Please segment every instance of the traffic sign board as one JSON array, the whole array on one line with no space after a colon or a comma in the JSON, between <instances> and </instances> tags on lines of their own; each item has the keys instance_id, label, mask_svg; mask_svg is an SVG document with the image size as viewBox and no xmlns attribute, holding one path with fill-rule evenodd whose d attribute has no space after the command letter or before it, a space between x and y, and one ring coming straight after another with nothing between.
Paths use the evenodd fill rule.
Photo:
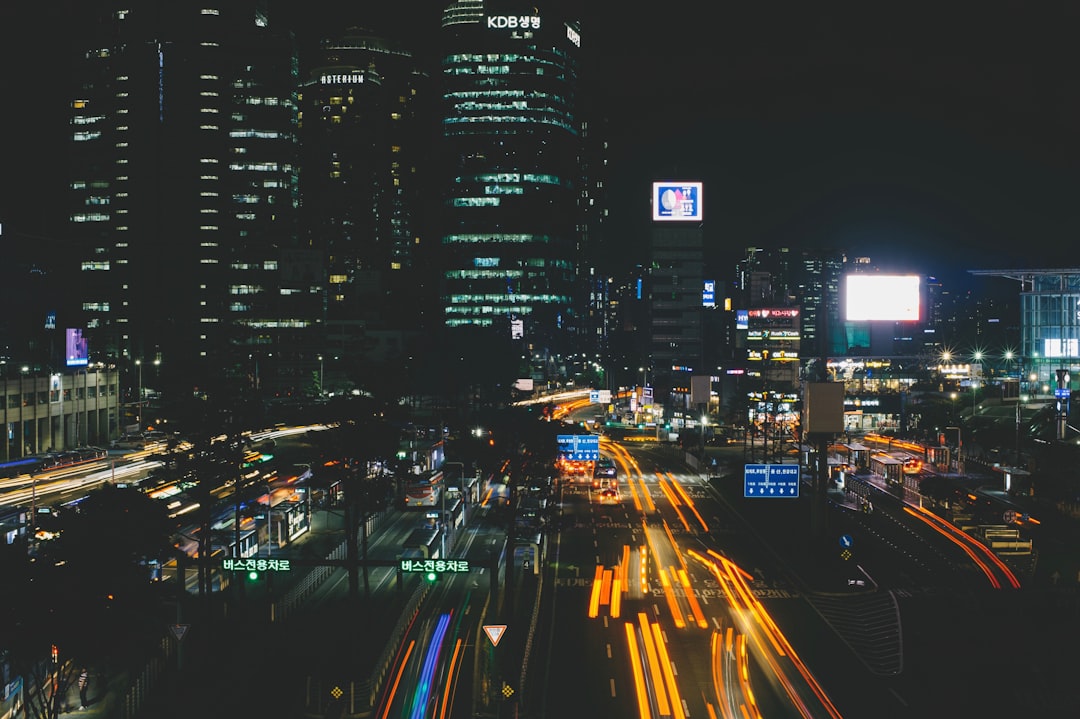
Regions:
<instances>
[{"instance_id":1,"label":"traffic sign board","mask_svg":"<svg viewBox=\"0 0 1080 719\"><path fill-rule=\"evenodd\" d=\"M170 626L171 632L178 641L182 641L186 633L190 626L189 624L174 624Z\"/></svg>"},{"instance_id":2,"label":"traffic sign board","mask_svg":"<svg viewBox=\"0 0 1080 719\"><path fill-rule=\"evenodd\" d=\"M849 534L845 534L840 536L840 546L846 548L850 548L853 544L853 537Z\"/></svg>"},{"instance_id":3,"label":"traffic sign board","mask_svg":"<svg viewBox=\"0 0 1080 719\"><path fill-rule=\"evenodd\" d=\"M579 434L575 435L557 435L558 450L561 456L567 460L580 461L594 461L599 459L599 436L594 434Z\"/></svg>"},{"instance_id":4,"label":"traffic sign board","mask_svg":"<svg viewBox=\"0 0 1080 719\"><path fill-rule=\"evenodd\" d=\"M799 496L800 467L796 464L747 464L744 469L744 497L773 497L794 498Z\"/></svg>"},{"instance_id":5,"label":"traffic sign board","mask_svg":"<svg viewBox=\"0 0 1080 719\"><path fill-rule=\"evenodd\" d=\"M508 625L484 625L483 628L494 648L495 646L496 648L500 640Z\"/></svg>"},{"instance_id":6,"label":"traffic sign board","mask_svg":"<svg viewBox=\"0 0 1080 719\"><path fill-rule=\"evenodd\" d=\"M1015 523L1018 517L1018 513L1013 509L1006 509L1003 514L1003 519L1006 523L1011 524Z\"/></svg>"}]
</instances>

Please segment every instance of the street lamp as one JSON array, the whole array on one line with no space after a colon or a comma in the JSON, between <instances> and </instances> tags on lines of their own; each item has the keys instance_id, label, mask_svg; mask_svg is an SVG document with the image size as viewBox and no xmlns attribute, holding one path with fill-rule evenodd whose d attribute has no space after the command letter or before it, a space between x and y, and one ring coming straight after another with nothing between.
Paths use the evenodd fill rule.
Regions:
<instances>
[{"instance_id":1,"label":"street lamp","mask_svg":"<svg viewBox=\"0 0 1080 719\"><path fill-rule=\"evenodd\" d=\"M143 387L142 372L142 359L136 359L135 364L137 368L138 380L138 391L136 403L137 417L137 423L139 426L139 431L142 431L142 420L141 416Z\"/></svg>"},{"instance_id":2,"label":"street lamp","mask_svg":"<svg viewBox=\"0 0 1080 719\"><path fill-rule=\"evenodd\" d=\"M705 436L706 428L708 424L708 416L704 414L701 417L701 425L700 429L701 437L701 451L704 459L705 445Z\"/></svg>"},{"instance_id":3,"label":"street lamp","mask_svg":"<svg viewBox=\"0 0 1080 719\"><path fill-rule=\"evenodd\" d=\"M956 408L957 392L951 392L950 397L952 401L952 416L955 417L956 415Z\"/></svg>"},{"instance_id":4,"label":"street lamp","mask_svg":"<svg viewBox=\"0 0 1080 719\"><path fill-rule=\"evenodd\" d=\"M320 354L318 358L320 364L319 383L319 396L321 397L325 396L324 383L324 356Z\"/></svg>"},{"instance_id":5,"label":"street lamp","mask_svg":"<svg viewBox=\"0 0 1080 719\"><path fill-rule=\"evenodd\" d=\"M140 427L140 431L142 431L142 417L143 395L144 391L143 386L143 382L142 367L143 363L141 359L134 360L138 373L138 386L137 409L137 420ZM152 363L155 367L159 366L161 362L160 358L155 358Z\"/></svg>"},{"instance_id":6,"label":"street lamp","mask_svg":"<svg viewBox=\"0 0 1080 719\"><path fill-rule=\"evenodd\" d=\"M1021 435L1022 407L1027 400L1027 394L1018 396L1015 419L1016 425L1016 441L1014 466L1020 466Z\"/></svg>"},{"instance_id":7,"label":"street lamp","mask_svg":"<svg viewBox=\"0 0 1080 719\"><path fill-rule=\"evenodd\" d=\"M272 519L272 490L268 482L266 485L267 493L267 557L269 558L272 553L272 547L271 549L273 528Z\"/></svg>"}]
</instances>

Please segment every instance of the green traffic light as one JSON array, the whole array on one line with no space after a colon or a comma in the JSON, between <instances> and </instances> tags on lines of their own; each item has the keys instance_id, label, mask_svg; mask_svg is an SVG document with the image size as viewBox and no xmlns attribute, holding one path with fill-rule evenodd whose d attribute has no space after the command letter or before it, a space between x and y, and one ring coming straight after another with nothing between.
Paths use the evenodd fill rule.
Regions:
<instances>
[{"instance_id":1,"label":"green traffic light","mask_svg":"<svg viewBox=\"0 0 1080 719\"><path fill-rule=\"evenodd\" d=\"M427 572L425 577L428 582L435 582L438 577L437 573L433 572Z\"/></svg>"},{"instance_id":2,"label":"green traffic light","mask_svg":"<svg viewBox=\"0 0 1080 719\"><path fill-rule=\"evenodd\" d=\"M259 576L257 571L250 571L248 575L249 580L253 581L257 580Z\"/></svg>"}]
</instances>

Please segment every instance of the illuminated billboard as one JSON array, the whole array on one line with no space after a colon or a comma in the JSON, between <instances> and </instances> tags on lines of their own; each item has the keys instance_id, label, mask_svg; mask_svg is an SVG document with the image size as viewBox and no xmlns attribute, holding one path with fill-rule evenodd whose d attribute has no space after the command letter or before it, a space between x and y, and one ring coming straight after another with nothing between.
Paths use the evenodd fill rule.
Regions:
<instances>
[{"instance_id":1,"label":"illuminated billboard","mask_svg":"<svg viewBox=\"0 0 1080 719\"><path fill-rule=\"evenodd\" d=\"M66 365L70 367L75 366L88 366L88 341L83 335L82 329L72 328L66 328Z\"/></svg>"},{"instance_id":2,"label":"illuminated billboard","mask_svg":"<svg viewBox=\"0 0 1080 719\"><path fill-rule=\"evenodd\" d=\"M652 200L652 221L699 221L703 220L702 207L702 182L686 182L667 181L653 183Z\"/></svg>"},{"instance_id":3,"label":"illuminated billboard","mask_svg":"<svg viewBox=\"0 0 1080 719\"><path fill-rule=\"evenodd\" d=\"M845 279L845 320L850 321L918 321L920 317L920 276L913 275L849 274Z\"/></svg>"}]
</instances>

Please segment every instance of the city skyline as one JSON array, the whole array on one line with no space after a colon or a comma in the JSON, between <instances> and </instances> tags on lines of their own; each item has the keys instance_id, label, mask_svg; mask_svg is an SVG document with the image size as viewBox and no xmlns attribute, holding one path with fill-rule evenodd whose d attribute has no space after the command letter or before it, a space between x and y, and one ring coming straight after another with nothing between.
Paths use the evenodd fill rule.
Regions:
<instances>
[{"instance_id":1,"label":"city skyline","mask_svg":"<svg viewBox=\"0 0 1080 719\"><path fill-rule=\"evenodd\" d=\"M911 9L889 15L867 9L828 12L781 3L780 12L689 3L669 25L632 14L583 9L583 92L586 104L607 115L610 140L612 222L605 248L613 267L644 256L648 226L648 183L653 179L700 179L706 183L706 258L717 263L749 246L834 247L904 265L904 269L967 281L966 269L1061 266L1070 262L1067 244L1078 228L1067 201L1077 191L1075 122L1080 104L1066 89L1063 38L1070 10L1005 12L982 8L977 16L937 8L932 18ZM63 161L65 97L56 91L67 70L64 53L78 36L76 7L63 4L4 8L8 67L35 67L7 75L8 95L39 111L9 114L2 213L5 225L31 237L58 235L48 198L63 180L37 165L43 157ZM359 24L425 38L437 26L437 10L426 20L398 10L349 10L316 3L301 26L300 45L332 27ZM36 52L31 27L48 27L52 40L47 53Z\"/></svg>"}]
</instances>

